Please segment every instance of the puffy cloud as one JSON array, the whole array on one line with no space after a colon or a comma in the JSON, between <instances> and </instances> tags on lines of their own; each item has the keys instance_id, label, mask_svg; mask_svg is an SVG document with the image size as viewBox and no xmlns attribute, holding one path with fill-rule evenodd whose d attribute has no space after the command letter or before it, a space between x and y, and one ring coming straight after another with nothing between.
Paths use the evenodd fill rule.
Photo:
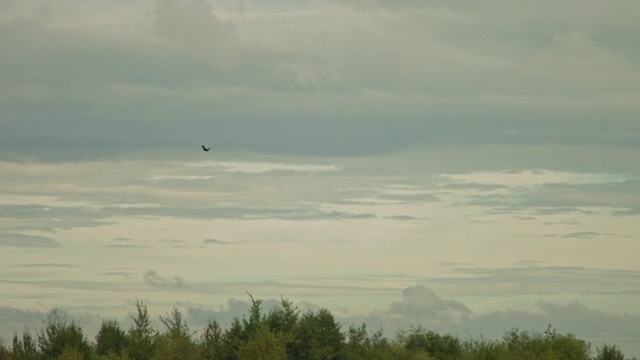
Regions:
<instances>
[{"instance_id":1,"label":"puffy cloud","mask_svg":"<svg viewBox=\"0 0 640 360\"><path fill-rule=\"evenodd\" d=\"M433 291L423 286L419 285L403 289L403 301L390 304L390 313L393 315L399 315L409 319L423 320L439 322L446 321L450 321L455 317L459 317L462 315L468 315L472 312L463 304L453 300L445 300L436 295Z\"/></svg>"}]
</instances>

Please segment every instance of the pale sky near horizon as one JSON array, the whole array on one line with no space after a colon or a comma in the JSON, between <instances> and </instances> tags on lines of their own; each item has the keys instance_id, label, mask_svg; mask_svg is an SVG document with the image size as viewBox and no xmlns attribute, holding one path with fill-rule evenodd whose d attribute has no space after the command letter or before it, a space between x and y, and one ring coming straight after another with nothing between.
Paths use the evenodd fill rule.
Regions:
<instances>
[{"instance_id":1,"label":"pale sky near horizon","mask_svg":"<svg viewBox=\"0 0 640 360\"><path fill-rule=\"evenodd\" d=\"M292 1L90 1L0 1L0 338L26 327L35 329L47 310L57 307L69 312L92 333L104 316L125 319L137 298L148 303L152 314L163 314L176 304L196 330L212 316L225 320L245 314L249 293L270 303L282 296L306 307L327 307L346 324L365 322L392 335L396 328L419 322L425 327L461 335L499 336L512 327L543 331L549 322L560 332L571 332L595 344L616 343L630 355L640 356L640 187L640 1L554 1Z\"/></svg>"}]
</instances>

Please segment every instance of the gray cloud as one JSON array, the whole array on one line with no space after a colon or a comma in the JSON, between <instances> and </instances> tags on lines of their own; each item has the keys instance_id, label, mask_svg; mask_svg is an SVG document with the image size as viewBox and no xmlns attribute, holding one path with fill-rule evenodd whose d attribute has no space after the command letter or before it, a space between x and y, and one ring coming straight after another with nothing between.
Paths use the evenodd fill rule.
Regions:
<instances>
[{"instance_id":1,"label":"gray cloud","mask_svg":"<svg viewBox=\"0 0 640 360\"><path fill-rule=\"evenodd\" d=\"M414 319L419 322L425 321L429 324L455 321L461 317L471 314L471 311L462 303L452 300L445 300L436 295L433 291L423 286L413 286L403 290L403 301L392 303L389 310L392 316L399 315L407 319Z\"/></svg>"},{"instance_id":2,"label":"gray cloud","mask_svg":"<svg viewBox=\"0 0 640 360\"><path fill-rule=\"evenodd\" d=\"M105 248L113 248L128 249L132 249L149 248L150 246L137 245L131 244L126 244L117 243L113 244L109 244L102 246Z\"/></svg>"},{"instance_id":3,"label":"gray cloud","mask_svg":"<svg viewBox=\"0 0 640 360\"><path fill-rule=\"evenodd\" d=\"M603 233L591 231L581 231L579 232L574 232L563 235L561 236L564 238L590 239L594 238L603 237L618 237L618 235L610 233Z\"/></svg>"},{"instance_id":4,"label":"gray cloud","mask_svg":"<svg viewBox=\"0 0 640 360\"><path fill-rule=\"evenodd\" d=\"M9 219L19 220L8 224L3 224L4 229L15 231L34 230L46 232L83 227L97 227L114 223L105 219L108 215L105 213L100 213L85 207L64 206L58 207L54 207L31 204L26 204L22 205L6 205L0 206L0 216Z\"/></svg>"},{"instance_id":5,"label":"gray cloud","mask_svg":"<svg viewBox=\"0 0 640 360\"><path fill-rule=\"evenodd\" d=\"M13 247L23 247L50 248L59 247L60 245L55 239L48 237L29 235L7 232L0 232L0 246Z\"/></svg>"},{"instance_id":6,"label":"gray cloud","mask_svg":"<svg viewBox=\"0 0 640 360\"><path fill-rule=\"evenodd\" d=\"M466 294L474 294L480 296L489 296L493 291L488 289L502 288L502 295L548 295L566 293L593 294L607 294L640 289L640 272L629 270L613 270L581 267L559 266L523 266L519 267L501 268L480 268L456 267L456 271L462 276L453 278L443 279L431 278L424 281L434 284L438 284L440 288L448 288L455 284L456 289L464 288Z\"/></svg>"},{"instance_id":7,"label":"gray cloud","mask_svg":"<svg viewBox=\"0 0 640 360\"><path fill-rule=\"evenodd\" d=\"M154 270L150 269L143 274L143 280L148 284L154 287L166 289L184 289L187 285L184 279L179 276L175 276L171 278L166 278L161 276Z\"/></svg>"},{"instance_id":8,"label":"gray cloud","mask_svg":"<svg viewBox=\"0 0 640 360\"><path fill-rule=\"evenodd\" d=\"M0 308L0 319L3 319L0 323L0 341L5 340L5 345L10 343L14 333L21 337L23 332L29 333L32 337L36 338L36 333L41 327L47 316L47 313L37 310L25 310L13 307L4 306ZM101 323L101 317L96 314L79 311L72 314L65 309L59 308L55 308L59 315L68 319L72 319L82 328L84 333L91 339L96 335ZM54 309L48 309L48 312Z\"/></svg>"},{"instance_id":9,"label":"gray cloud","mask_svg":"<svg viewBox=\"0 0 640 360\"><path fill-rule=\"evenodd\" d=\"M400 202L409 202L413 203L418 202L437 202L442 200L436 196L432 194L424 193L426 194L383 194L379 195L379 198L383 199L399 201Z\"/></svg>"},{"instance_id":10,"label":"gray cloud","mask_svg":"<svg viewBox=\"0 0 640 360\"><path fill-rule=\"evenodd\" d=\"M466 330L476 337L481 335L494 338L501 337L508 329L517 328L524 330L541 332L550 324L559 332L573 334L592 343L592 348L606 344L616 344L629 356L640 354L640 348L636 340L640 334L640 328L639 324L640 314L627 314L619 315L606 313L589 307L579 302L573 302L566 304L560 304L542 301L538 303L536 312L519 311L511 310L493 312L477 315L464 324Z\"/></svg>"},{"instance_id":11,"label":"gray cloud","mask_svg":"<svg viewBox=\"0 0 640 360\"><path fill-rule=\"evenodd\" d=\"M27 264L24 264L14 265L18 267L39 268L72 268L79 267L76 265L69 264L63 263L31 263Z\"/></svg>"},{"instance_id":12,"label":"gray cloud","mask_svg":"<svg viewBox=\"0 0 640 360\"><path fill-rule=\"evenodd\" d=\"M358 219L375 219L377 215L366 212L354 212L322 209L320 204L305 204L300 207L289 207L286 203L281 207L270 207L208 206L192 202L180 201L177 191L176 197L181 203L170 206L144 207L125 207L117 205L98 205L90 207L86 207L27 205L5 205L0 208L0 216L18 221L12 222L8 230L18 231L23 230L36 230L50 232L58 230L85 227L96 227L114 223L113 217L146 217L150 216L201 219L236 219L245 220L268 219L279 219L297 221ZM0 233L0 245L9 246L45 246L54 247L60 245L54 240L39 236L29 236L6 231ZM109 247L138 247L138 245L126 244L127 239L120 238L116 243L105 245ZM69 194L69 198L78 197L78 194Z\"/></svg>"},{"instance_id":13,"label":"gray cloud","mask_svg":"<svg viewBox=\"0 0 640 360\"><path fill-rule=\"evenodd\" d=\"M424 219L417 217L409 215L393 215L389 216L385 216L384 218L387 219L405 221L411 221L424 220Z\"/></svg>"},{"instance_id":14,"label":"gray cloud","mask_svg":"<svg viewBox=\"0 0 640 360\"><path fill-rule=\"evenodd\" d=\"M0 101L9 118L22 120L4 123L1 149L4 156L50 158L106 157L144 150L193 148L194 138L214 142L217 149L299 154L381 154L419 144L545 144L602 145L638 147L638 130L632 118L637 111L635 99L639 57L628 34L639 27L630 16L638 6L628 3L605 7L594 1L579 10L567 5L553 7L554 18L535 22L551 11L547 4L501 10L498 17L495 4L441 3L437 6L408 2L396 7L373 1L365 8L344 2L304 8L273 4L248 4L240 15L201 0L177 2L157 1L153 9L123 4L107 6L98 14L71 2L60 2L37 14L30 6L17 7L0 24L1 30L15 40L4 44L9 55L0 60L5 71L2 81L6 95ZM100 28L96 22L78 20L101 16L113 10L115 23ZM605 132L597 131L605 114L610 125ZM321 29L313 24L322 21L331 26ZM383 8L380 16L370 8ZM581 126L571 126L579 119Z\"/></svg>"},{"instance_id":15,"label":"gray cloud","mask_svg":"<svg viewBox=\"0 0 640 360\"><path fill-rule=\"evenodd\" d=\"M0 342L4 342L4 345L10 344L14 334L21 336L23 332L27 332L35 337L35 331L40 327L42 320L46 319L46 314L36 310L25 310L13 307L3 306L0 309L0 319L3 319L0 323Z\"/></svg>"},{"instance_id":16,"label":"gray cloud","mask_svg":"<svg viewBox=\"0 0 640 360\"><path fill-rule=\"evenodd\" d=\"M635 216L640 215L640 207L635 207L631 208L612 211L612 215L617 216Z\"/></svg>"},{"instance_id":17,"label":"gray cloud","mask_svg":"<svg viewBox=\"0 0 640 360\"><path fill-rule=\"evenodd\" d=\"M204 245L205 244L210 244L223 245L227 245L232 243L225 241L212 238L210 238L203 240Z\"/></svg>"},{"instance_id":18,"label":"gray cloud","mask_svg":"<svg viewBox=\"0 0 640 360\"><path fill-rule=\"evenodd\" d=\"M399 329L405 329L411 326L421 325L438 332L448 333L465 338L469 336L492 338L502 338L506 332L512 329L542 333L549 324L560 333L571 333L592 343L591 345L616 344L629 355L640 354L640 348L636 340L640 333L640 314L630 314L616 315L594 309L576 301L565 304L541 301L537 303L534 310L525 311L515 310L494 311L483 313L472 313L463 303L452 300L443 300L427 287L408 287L403 292L405 299L401 302L392 303L388 310L376 310L364 316L354 316L342 317L341 320L346 326L366 322L369 328L383 328L387 334L392 334ZM442 316L453 311L459 316Z\"/></svg>"},{"instance_id":19,"label":"gray cloud","mask_svg":"<svg viewBox=\"0 0 640 360\"><path fill-rule=\"evenodd\" d=\"M626 213L633 214L627 210L640 200L637 194L640 193L640 183L636 180L627 180L625 181L613 181L601 184L546 184L534 186L523 186L506 190L500 193L485 194L481 193L470 195L467 204L472 205L489 207L493 213L506 213L540 215L559 213L585 213L592 212L594 208L610 209L616 215Z\"/></svg>"}]
</instances>

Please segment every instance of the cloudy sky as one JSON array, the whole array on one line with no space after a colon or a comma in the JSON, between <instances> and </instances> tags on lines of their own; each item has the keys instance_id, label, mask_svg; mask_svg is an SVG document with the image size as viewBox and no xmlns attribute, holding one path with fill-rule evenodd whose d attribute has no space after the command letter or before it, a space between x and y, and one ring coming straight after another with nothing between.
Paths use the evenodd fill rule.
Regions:
<instances>
[{"instance_id":1,"label":"cloudy sky","mask_svg":"<svg viewBox=\"0 0 640 360\"><path fill-rule=\"evenodd\" d=\"M249 293L270 303L283 296L309 308L326 307L346 323L363 322L392 331L412 323L461 335L499 336L513 327L543 331L548 324L598 344L615 342L630 355L640 355L640 87L640 2L630 1L452 1L158 0L154 1L0 0L0 274L0 335L6 338L26 325L36 329L45 312L55 307L67 310L90 332L103 316L125 320L136 299L145 300L153 314L163 314L178 304L196 329L213 316L225 320L245 313Z\"/></svg>"}]
</instances>

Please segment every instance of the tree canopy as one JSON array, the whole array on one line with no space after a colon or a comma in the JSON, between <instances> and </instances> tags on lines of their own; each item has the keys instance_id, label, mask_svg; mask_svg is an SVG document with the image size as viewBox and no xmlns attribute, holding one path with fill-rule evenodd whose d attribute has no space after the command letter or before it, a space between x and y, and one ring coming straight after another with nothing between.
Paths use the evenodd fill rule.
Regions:
<instances>
[{"instance_id":1,"label":"tree canopy","mask_svg":"<svg viewBox=\"0 0 640 360\"><path fill-rule=\"evenodd\" d=\"M592 351L590 344L570 334L559 334L550 325L543 333L509 329L501 339L462 339L450 334L442 334L417 326L400 331L392 337L386 337L382 330L370 331L366 324L354 325L344 330L330 311L326 309L303 312L290 301L283 298L279 307L263 312L262 301L249 295L252 303L247 315L236 319L228 326L224 327L215 319L210 319L200 334L190 330L177 307L159 318L162 328L156 329L152 324L146 305L140 301L136 302L135 311L129 314L131 325L127 330L114 319L104 319L94 341L88 340L81 327L57 309L51 310L34 336L27 329L20 335L16 332L10 343L0 339L0 360L46 360L55 359L84 360L154 360L158 359L193 360L370 360L538 360L625 360L625 356L616 345L605 345Z\"/></svg>"}]
</instances>

